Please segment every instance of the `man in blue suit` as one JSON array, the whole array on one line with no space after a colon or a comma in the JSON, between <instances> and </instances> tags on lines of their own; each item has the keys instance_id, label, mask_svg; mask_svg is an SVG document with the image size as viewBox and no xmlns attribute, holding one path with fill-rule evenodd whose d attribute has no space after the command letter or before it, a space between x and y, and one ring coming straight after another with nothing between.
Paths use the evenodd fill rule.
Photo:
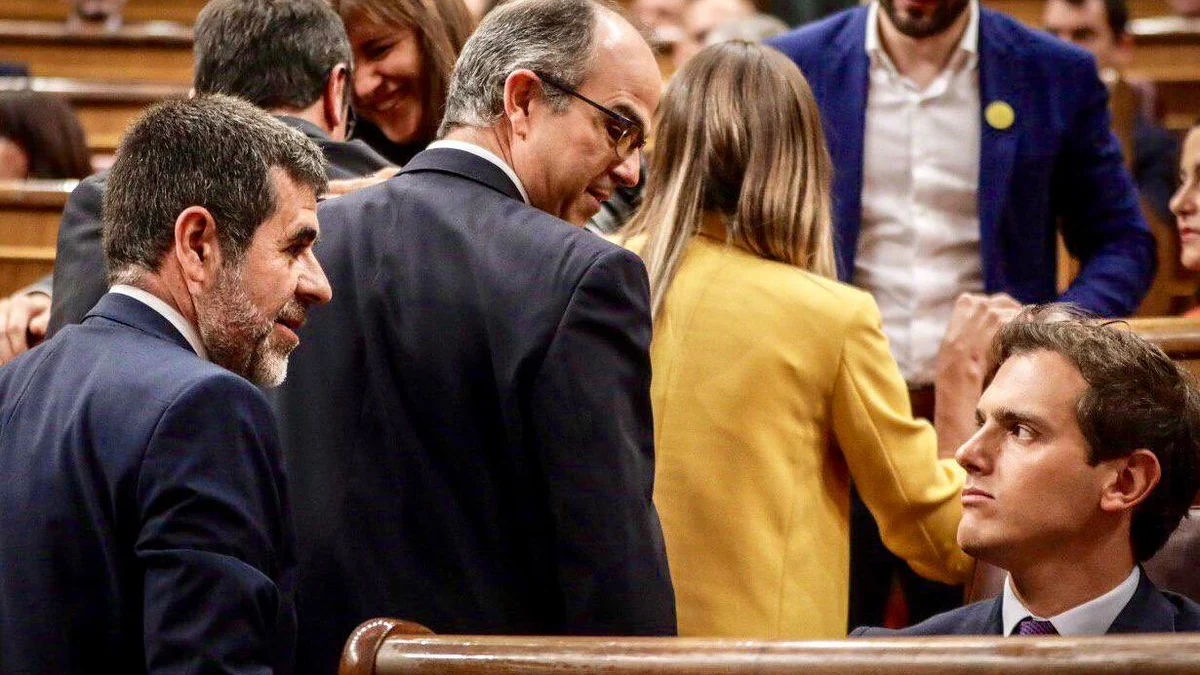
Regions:
<instances>
[{"instance_id":1,"label":"man in blue suit","mask_svg":"<svg viewBox=\"0 0 1200 675\"><path fill-rule=\"evenodd\" d=\"M1156 588L1139 566L1165 544L1196 496L1200 463L1200 395L1190 377L1158 349L1126 329L1094 322L1070 306L1051 305L1029 308L997 333L988 370L990 383L977 404L978 431L956 451L956 458L967 472L958 542L967 553L1009 572L1001 597L947 612L904 630L858 629L854 636L909 635L1100 635L1108 633L1200 631L1200 604Z\"/></svg>"},{"instance_id":2,"label":"man in blue suit","mask_svg":"<svg viewBox=\"0 0 1200 675\"><path fill-rule=\"evenodd\" d=\"M0 560L0 670L17 673L82 673L102 664L117 672L288 673L293 667L296 633L294 532L276 426L267 401L255 385L272 386L282 380L307 307L328 301L332 293L311 248L317 236L316 196L326 188L325 162L315 144L248 103L222 95L162 104L136 123L124 140L106 189L104 246L113 286L83 321L0 370Z\"/></svg>"},{"instance_id":3,"label":"man in blue suit","mask_svg":"<svg viewBox=\"0 0 1200 675\"><path fill-rule=\"evenodd\" d=\"M1110 129L1106 92L1089 55L979 6L977 0L878 0L768 41L800 65L819 104L835 169L834 200L837 256L841 278L871 292L878 303L892 351L910 388L929 388L939 374L937 355L958 295L967 292L987 294L995 305L1050 302L1058 298L1056 232L1061 231L1068 250L1082 263L1078 276L1061 297L1103 316L1127 316L1134 311L1150 285L1156 265L1154 241L1140 211L1137 195ZM852 624L879 622L890 576L868 512L858 502L853 520ZM909 606L925 616L957 598L957 591L939 591L909 577ZM868 588L876 578L885 584L875 593Z\"/></svg>"}]
</instances>

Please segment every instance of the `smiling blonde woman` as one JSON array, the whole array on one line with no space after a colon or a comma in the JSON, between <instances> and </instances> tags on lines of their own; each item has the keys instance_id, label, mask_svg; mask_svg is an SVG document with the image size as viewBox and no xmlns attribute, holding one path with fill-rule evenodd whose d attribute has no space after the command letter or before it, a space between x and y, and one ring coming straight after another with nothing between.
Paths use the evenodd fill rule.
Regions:
<instances>
[{"instance_id":1,"label":"smiling blonde woman","mask_svg":"<svg viewBox=\"0 0 1200 675\"><path fill-rule=\"evenodd\" d=\"M973 565L955 544L962 473L952 462L938 462L935 430L911 416L907 391L880 327L879 311L870 295L835 281L830 205L831 167L811 90L795 65L768 47L733 41L704 49L675 76L660 103L656 147L643 206L628 228L625 240L647 263L654 320L652 401L656 423L656 502L660 512L676 594L680 635L814 639L846 635L849 563L848 518L851 477L879 522L885 542L921 574L944 581L962 581Z\"/></svg>"}]
</instances>

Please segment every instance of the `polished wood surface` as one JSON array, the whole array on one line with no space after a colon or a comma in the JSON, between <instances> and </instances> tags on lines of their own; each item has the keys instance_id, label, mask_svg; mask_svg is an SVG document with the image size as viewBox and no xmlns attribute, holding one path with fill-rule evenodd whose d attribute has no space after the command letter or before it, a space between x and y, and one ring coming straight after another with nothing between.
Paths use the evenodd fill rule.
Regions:
<instances>
[{"instance_id":1,"label":"polished wood surface","mask_svg":"<svg viewBox=\"0 0 1200 675\"><path fill-rule=\"evenodd\" d=\"M169 21L187 24L191 24L208 0L129 0L123 12L126 23L153 21ZM0 0L0 19L63 21L67 18L69 7L67 0Z\"/></svg>"},{"instance_id":2,"label":"polished wood surface","mask_svg":"<svg viewBox=\"0 0 1200 675\"><path fill-rule=\"evenodd\" d=\"M192 33L190 27L173 24L146 24L130 25L113 34L97 29L74 31L60 23L48 22L2 20L0 24L0 61L28 64L31 76L60 77L107 81L136 81L189 85L192 78Z\"/></svg>"},{"instance_id":3,"label":"polished wood surface","mask_svg":"<svg viewBox=\"0 0 1200 675\"><path fill-rule=\"evenodd\" d=\"M60 96L70 104L80 118L89 146L95 154L113 154L125 130L147 107L162 100L185 98L188 93L188 87L180 85L129 82L123 83L80 80L68 78L0 77L0 91L30 90Z\"/></svg>"},{"instance_id":4,"label":"polished wood surface","mask_svg":"<svg viewBox=\"0 0 1200 675\"><path fill-rule=\"evenodd\" d=\"M1158 104L1162 111L1165 127L1176 130L1186 129L1200 119L1200 19L1186 19L1181 17L1166 16L1154 18L1146 18L1131 22L1130 30L1135 42L1132 62L1124 73L1131 80L1151 81L1156 84Z\"/></svg>"},{"instance_id":5,"label":"polished wood surface","mask_svg":"<svg viewBox=\"0 0 1200 675\"><path fill-rule=\"evenodd\" d=\"M1040 27L1042 23L1043 8L1045 0L982 0L983 6L993 10L1005 13L1030 26ZM1167 0L1127 0L1131 18L1149 17L1170 14L1172 10Z\"/></svg>"},{"instance_id":6,"label":"polished wood surface","mask_svg":"<svg viewBox=\"0 0 1200 675\"><path fill-rule=\"evenodd\" d=\"M37 280L52 271L58 228L62 210L71 191L77 186L77 181L38 181L8 182L0 181L0 298Z\"/></svg>"},{"instance_id":7,"label":"polished wood surface","mask_svg":"<svg viewBox=\"0 0 1200 675\"><path fill-rule=\"evenodd\" d=\"M1061 638L948 637L812 642L782 642L653 638L577 638L437 636L389 635L375 642L350 640L339 675L736 675L916 675L1100 675L1137 673L1147 675L1200 674L1200 636L1183 634Z\"/></svg>"}]
</instances>

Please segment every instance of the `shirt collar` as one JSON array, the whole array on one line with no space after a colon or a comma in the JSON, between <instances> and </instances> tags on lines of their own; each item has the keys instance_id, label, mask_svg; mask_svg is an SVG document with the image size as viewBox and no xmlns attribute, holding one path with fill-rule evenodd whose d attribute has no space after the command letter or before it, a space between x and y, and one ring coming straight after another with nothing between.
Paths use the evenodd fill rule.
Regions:
<instances>
[{"instance_id":1,"label":"shirt collar","mask_svg":"<svg viewBox=\"0 0 1200 675\"><path fill-rule=\"evenodd\" d=\"M517 187L525 203L530 204L528 195L520 179L512 168L500 157L481 146L472 143L455 140L444 139L431 142L426 149L447 148L456 149L470 153L488 161L500 168Z\"/></svg>"},{"instance_id":2,"label":"shirt collar","mask_svg":"<svg viewBox=\"0 0 1200 675\"><path fill-rule=\"evenodd\" d=\"M894 71L894 66L890 58L882 46L879 28L879 16L880 8L878 0L874 0L869 6L866 25L865 50L867 54L873 61L877 59L881 61ZM973 68L977 60L980 11L978 5L978 0L969 0L968 5L968 23L958 46L958 53L965 55L967 68ZM953 57L950 62L955 62Z\"/></svg>"},{"instance_id":3,"label":"shirt collar","mask_svg":"<svg viewBox=\"0 0 1200 675\"><path fill-rule=\"evenodd\" d=\"M174 308L156 296L144 290L128 285L118 284L109 288L110 292L125 295L141 302L157 312L173 325L182 335L200 358L208 361L208 355L200 336L194 325L185 318Z\"/></svg>"},{"instance_id":4,"label":"shirt collar","mask_svg":"<svg viewBox=\"0 0 1200 675\"><path fill-rule=\"evenodd\" d=\"M1011 576L1006 577L1002 600L1002 622L1005 636L1011 635L1020 621L1027 617L1050 621L1061 636L1104 635L1113 622L1135 594L1140 578L1141 571L1135 566L1127 578L1110 591L1092 600L1049 618L1039 617L1027 609L1017 596L1012 586Z\"/></svg>"}]
</instances>

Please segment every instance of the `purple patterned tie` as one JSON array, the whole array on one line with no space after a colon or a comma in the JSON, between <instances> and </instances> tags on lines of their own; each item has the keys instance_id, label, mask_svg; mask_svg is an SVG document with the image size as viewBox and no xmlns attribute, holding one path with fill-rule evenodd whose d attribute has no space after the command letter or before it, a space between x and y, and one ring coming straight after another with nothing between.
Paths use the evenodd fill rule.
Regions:
<instances>
[{"instance_id":1,"label":"purple patterned tie","mask_svg":"<svg viewBox=\"0 0 1200 675\"><path fill-rule=\"evenodd\" d=\"M1031 617L1027 617L1019 621L1015 635L1026 636L1057 635L1059 634L1051 622L1047 621L1036 620Z\"/></svg>"}]
</instances>

